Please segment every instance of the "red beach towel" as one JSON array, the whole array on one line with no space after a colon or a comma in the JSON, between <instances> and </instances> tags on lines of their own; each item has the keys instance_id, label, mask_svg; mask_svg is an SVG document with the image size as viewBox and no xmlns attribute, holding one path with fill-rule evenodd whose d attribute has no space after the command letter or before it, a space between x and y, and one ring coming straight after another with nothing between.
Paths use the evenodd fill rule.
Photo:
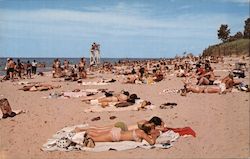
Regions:
<instances>
[{"instance_id":1,"label":"red beach towel","mask_svg":"<svg viewBox=\"0 0 250 159\"><path fill-rule=\"evenodd\" d=\"M189 135L193 135L191 136L196 137L196 133L195 132L192 128L188 127L183 127L185 128L166 128L166 130L164 130L164 132L169 130L173 130L175 133L179 133L180 136Z\"/></svg>"}]
</instances>

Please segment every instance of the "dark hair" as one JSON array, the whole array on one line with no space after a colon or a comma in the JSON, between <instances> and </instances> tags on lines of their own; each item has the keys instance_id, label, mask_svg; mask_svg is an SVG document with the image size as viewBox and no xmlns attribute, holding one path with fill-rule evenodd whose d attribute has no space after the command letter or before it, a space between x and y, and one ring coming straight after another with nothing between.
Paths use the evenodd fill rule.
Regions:
<instances>
[{"instance_id":1,"label":"dark hair","mask_svg":"<svg viewBox=\"0 0 250 159\"><path fill-rule=\"evenodd\" d=\"M112 96L114 95L110 92L105 92L105 96L108 97Z\"/></svg>"},{"instance_id":2,"label":"dark hair","mask_svg":"<svg viewBox=\"0 0 250 159\"><path fill-rule=\"evenodd\" d=\"M123 91L123 94L127 96L129 96L129 92L127 91Z\"/></svg>"},{"instance_id":3,"label":"dark hair","mask_svg":"<svg viewBox=\"0 0 250 159\"><path fill-rule=\"evenodd\" d=\"M132 99L141 99L139 98L138 97L136 94L131 94L129 98Z\"/></svg>"},{"instance_id":4,"label":"dark hair","mask_svg":"<svg viewBox=\"0 0 250 159\"><path fill-rule=\"evenodd\" d=\"M129 98L128 100L127 98L127 102L134 103L135 103L135 99L133 99Z\"/></svg>"},{"instance_id":5,"label":"dark hair","mask_svg":"<svg viewBox=\"0 0 250 159\"><path fill-rule=\"evenodd\" d=\"M150 123L146 123L141 126L141 130L142 130L147 134L149 134L152 129L152 125L148 124Z\"/></svg>"},{"instance_id":6,"label":"dark hair","mask_svg":"<svg viewBox=\"0 0 250 159\"><path fill-rule=\"evenodd\" d=\"M154 123L154 125L159 126L157 125L161 125L162 121L162 119L156 116L152 117L149 121L149 123Z\"/></svg>"}]
</instances>

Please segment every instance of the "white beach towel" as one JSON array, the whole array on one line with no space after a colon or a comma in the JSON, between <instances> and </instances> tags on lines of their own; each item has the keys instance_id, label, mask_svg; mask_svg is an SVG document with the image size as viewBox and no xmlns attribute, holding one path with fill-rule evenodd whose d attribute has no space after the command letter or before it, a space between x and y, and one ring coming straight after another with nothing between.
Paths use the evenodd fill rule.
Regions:
<instances>
[{"instance_id":1,"label":"white beach towel","mask_svg":"<svg viewBox=\"0 0 250 159\"><path fill-rule=\"evenodd\" d=\"M75 134L71 132L71 131L75 129L75 127L87 128L89 124L84 124L86 125L78 125L70 127L66 127L62 129L52 136L52 138L47 141L42 147L41 149L44 151L68 151L79 150L86 151L99 152L113 150L120 151L125 150L134 149L138 147L146 149L157 148L161 148L166 149L172 147L174 142L179 138L179 134L172 131L171 130L161 134L156 141L156 145L150 145L144 140L141 142L130 141L110 142L96 142L94 148L83 147L80 143L84 140L84 132L77 133ZM76 143L63 148L58 145L59 142L64 140L68 142L68 143L65 144L69 144L69 141L72 143Z\"/></svg>"}]
</instances>

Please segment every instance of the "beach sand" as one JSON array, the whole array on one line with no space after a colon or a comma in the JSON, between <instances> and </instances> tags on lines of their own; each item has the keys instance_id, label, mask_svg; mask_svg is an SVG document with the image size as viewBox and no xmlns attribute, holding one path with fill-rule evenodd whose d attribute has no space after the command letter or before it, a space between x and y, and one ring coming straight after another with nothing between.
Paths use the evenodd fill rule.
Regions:
<instances>
[{"instance_id":1,"label":"beach sand","mask_svg":"<svg viewBox=\"0 0 250 159\"><path fill-rule=\"evenodd\" d=\"M80 85L75 82L52 82L52 77L48 76L38 77L24 81L36 81L49 83L55 85L60 84L62 88L40 92L25 92L17 89L23 87L20 85L14 85L15 82L6 81L0 83L0 96L9 100L12 109L23 109L28 111L15 117L0 120L0 132L1 136L0 143L0 158L4 159L51 158L115 158L198 158L245 158L249 157L249 96L250 94L246 92L239 92L223 94L188 94L184 98L179 94L161 92L165 89L179 89L183 87L182 79L173 76L169 76L161 82L151 85L122 84L117 82L107 86L84 86ZM92 152L73 151L71 152L45 152L41 150L42 145L55 133L63 127L87 123L91 125L106 125L114 123L118 121L123 121L129 124L134 124L137 120L149 119L153 116L158 116L162 118L169 127L183 127L190 126L196 133L198 137L182 137L178 139L170 149L152 149L148 150L139 148L131 150L122 151ZM47 96L52 92L79 89L94 88L107 88L110 90L119 91L123 89L136 93L143 99L151 101L157 108L153 110L141 111L108 112L94 113L84 113L84 109L91 106L81 102L81 98L65 99L43 99L42 96ZM178 105L171 109L160 109L159 105L166 102L174 102ZM228 69L228 64L213 64L219 70ZM224 76L229 72L223 71L215 71L216 75ZM249 71L246 78L240 79L249 84ZM101 120L95 121L90 120L96 116L101 116ZM110 78L114 75L106 73L103 77ZM233 63L239 60L234 58L232 61L226 61L226 63ZM113 120L109 119L110 115L118 117ZM89 81L88 78L83 81Z\"/></svg>"}]
</instances>

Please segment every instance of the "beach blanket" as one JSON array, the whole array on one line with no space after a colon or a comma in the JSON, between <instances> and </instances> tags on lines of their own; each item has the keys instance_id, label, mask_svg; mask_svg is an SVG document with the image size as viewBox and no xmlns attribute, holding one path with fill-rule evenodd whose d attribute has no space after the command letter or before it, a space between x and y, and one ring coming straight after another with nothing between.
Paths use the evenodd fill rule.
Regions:
<instances>
[{"instance_id":1,"label":"beach blanket","mask_svg":"<svg viewBox=\"0 0 250 159\"><path fill-rule=\"evenodd\" d=\"M130 141L110 142L96 142L94 148L90 148L81 146L82 141L84 140L84 136L85 132L76 133L72 133L72 132L76 127L87 128L89 124L85 124L83 125L78 125L70 127L66 127L62 129L52 136L52 138L47 141L42 147L41 149L44 151L78 151L76 150L86 151L99 152L113 150L119 151L133 149L140 147L139 148L149 149L156 148L160 148L165 149L169 148L173 146L173 142L177 141L180 135L171 130L163 133L157 138L156 143L155 145L150 145L144 140L141 142Z\"/></svg>"},{"instance_id":2,"label":"beach blanket","mask_svg":"<svg viewBox=\"0 0 250 159\"><path fill-rule=\"evenodd\" d=\"M43 97L41 98L50 99L61 99L76 98L85 97L93 95L99 92L101 92L96 89L83 89L85 90L80 90L76 92L71 91L59 92L54 92L50 93L48 97Z\"/></svg>"},{"instance_id":3,"label":"beach blanket","mask_svg":"<svg viewBox=\"0 0 250 159\"><path fill-rule=\"evenodd\" d=\"M84 86L91 85L109 85L111 83L99 82L82 82L82 85L86 85Z\"/></svg>"},{"instance_id":4,"label":"beach blanket","mask_svg":"<svg viewBox=\"0 0 250 159\"><path fill-rule=\"evenodd\" d=\"M146 110L152 110L156 108L156 106L152 104L146 106L142 109L141 105L142 105L143 100L137 100L136 103L130 106L124 107L117 107L115 106L116 102L111 102L108 106L104 108L99 105L98 104L98 103L95 104L88 108L83 111L87 113L90 112L102 112L107 111L105 112L109 111L107 112L116 111L126 111L133 110L131 111Z\"/></svg>"},{"instance_id":5,"label":"beach blanket","mask_svg":"<svg viewBox=\"0 0 250 159\"><path fill-rule=\"evenodd\" d=\"M166 94L164 93L169 94L175 94L180 93L180 90L182 89L165 89L161 92L159 92L160 96L162 94Z\"/></svg>"}]
</instances>

